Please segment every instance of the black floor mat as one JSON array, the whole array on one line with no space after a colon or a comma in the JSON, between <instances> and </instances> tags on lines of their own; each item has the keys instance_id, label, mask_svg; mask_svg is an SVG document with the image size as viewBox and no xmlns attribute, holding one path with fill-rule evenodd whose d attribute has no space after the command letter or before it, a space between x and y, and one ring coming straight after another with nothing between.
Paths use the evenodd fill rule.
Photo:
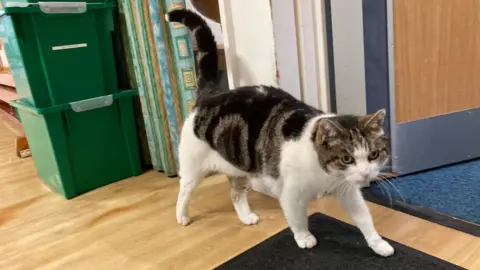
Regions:
<instances>
[{"instance_id":1,"label":"black floor mat","mask_svg":"<svg viewBox=\"0 0 480 270\"><path fill-rule=\"evenodd\" d=\"M387 239L395 249L395 254L387 259L377 255L367 246L362 235L356 227L316 212L309 219L310 230L316 236L319 243L315 248L304 250L298 248L289 229L284 230L220 266L217 269L290 269L300 270L305 269L396 269L402 270L412 269L465 269Z\"/></svg>"},{"instance_id":2,"label":"black floor mat","mask_svg":"<svg viewBox=\"0 0 480 270\"><path fill-rule=\"evenodd\" d=\"M463 220L441 213L435 211L431 209L419 206L412 205L404 202L377 195L373 193L370 189L366 188L362 190L365 199L368 201L403 212L407 214L421 218L429 221L435 223L460 231L479 237L480 235L480 225Z\"/></svg>"}]
</instances>

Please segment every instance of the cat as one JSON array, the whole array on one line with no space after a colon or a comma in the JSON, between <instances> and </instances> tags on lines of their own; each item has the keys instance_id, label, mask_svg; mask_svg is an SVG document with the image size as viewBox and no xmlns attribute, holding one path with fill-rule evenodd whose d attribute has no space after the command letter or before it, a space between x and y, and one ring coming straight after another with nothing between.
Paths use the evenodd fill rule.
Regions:
<instances>
[{"instance_id":1,"label":"cat","mask_svg":"<svg viewBox=\"0 0 480 270\"><path fill-rule=\"evenodd\" d=\"M218 59L216 42L210 28L200 16L186 8L169 11L165 16L167 21L184 24L194 35L200 54L199 61L197 98L195 106L183 125L179 147L179 164L180 187L176 208L176 219L179 224L187 225L191 222L188 212L188 205L193 191L205 176L213 172L227 174L230 186L230 196L239 219L246 225L253 225L259 221L259 217L251 211L246 195L251 186L251 181L258 181L266 185L274 197L278 198L297 245L301 248L313 248L318 241L308 228L307 203L321 194L330 194L336 197L360 230L372 250L382 256L391 256L394 252L393 247L379 235L374 227L371 215L359 188L373 180L387 163L389 154L388 142L382 127L386 112L384 108L372 114L360 116L325 113L298 100L288 93L276 87L261 85L242 87L231 90L224 90L219 87Z\"/></svg>"}]
</instances>

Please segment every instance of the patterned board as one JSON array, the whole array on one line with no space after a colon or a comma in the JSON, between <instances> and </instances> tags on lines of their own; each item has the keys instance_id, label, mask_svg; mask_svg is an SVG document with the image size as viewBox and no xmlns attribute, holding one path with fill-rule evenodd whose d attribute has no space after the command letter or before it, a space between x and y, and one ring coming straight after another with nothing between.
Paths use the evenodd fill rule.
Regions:
<instances>
[{"instance_id":1,"label":"patterned board","mask_svg":"<svg viewBox=\"0 0 480 270\"><path fill-rule=\"evenodd\" d=\"M195 74L195 63L193 51L188 30L184 25L176 23L172 23L167 25L169 46L170 45L174 62L178 90L181 94L180 97L181 101L182 117L184 118L188 115L189 111L192 107L191 104L195 99L196 81ZM171 10L185 7L185 0L163 0L163 6L165 10Z\"/></svg>"},{"instance_id":2,"label":"patterned board","mask_svg":"<svg viewBox=\"0 0 480 270\"><path fill-rule=\"evenodd\" d=\"M140 94L143 114L152 163L155 169L164 171L168 175L176 175L178 168L178 151L179 135L182 123L194 105L196 84L193 55L190 38L187 30L182 24L167 25L164 19L165 6L174 7L184 6L182 1L142 0L120 0L120 14L125 22L126 35L132 67L133 78Z\"/></svg>"}]
</instances>

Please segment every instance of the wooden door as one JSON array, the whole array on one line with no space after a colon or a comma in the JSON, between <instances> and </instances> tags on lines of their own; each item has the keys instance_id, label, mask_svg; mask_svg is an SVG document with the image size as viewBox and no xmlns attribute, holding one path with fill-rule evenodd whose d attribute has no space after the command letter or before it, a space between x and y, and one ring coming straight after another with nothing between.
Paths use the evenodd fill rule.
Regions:
<instances>
[{"instance_id":1,"label":"wooden door","mask_svg":"<svg viewBox=\"0 0 480 270\"><path fill-rule=\"evenodd\" d=\"M394 166L402 173L408 173L456 162L480 156L480 109L480 0L393 0L393 30L394 74L394 101L391 105L394 109L393 130L394 138L392 142Z\"/></svg>"}]
</instances>

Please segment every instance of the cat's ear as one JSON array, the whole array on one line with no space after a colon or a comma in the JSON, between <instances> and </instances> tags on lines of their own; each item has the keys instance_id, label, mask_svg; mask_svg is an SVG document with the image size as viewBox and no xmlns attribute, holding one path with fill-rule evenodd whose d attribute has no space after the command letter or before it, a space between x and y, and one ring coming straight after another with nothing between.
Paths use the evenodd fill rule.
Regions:
<instances>
[{"instance_id":1,"label":"cat's ear","mask_svg":"<svg viewBox=\"0 0 480 270\"><path fill-rule=\"evenodd\" d=\"M333 121L326 118L322 118L324 119L320 119L317 123L317 126L315 130L315 142L318 144L328 143L329 144L334 144L339 138L342 131L342 129L338 124Z\"/></svg>"},{"instance_id":2,"label":"cat's ear","mask_svg":"<svg viewBox=\"0 0 480 270\"><path fill-rule=\"evenodd\" d=\"M386 113L386 109L381 109L374 113L362 117L360 121L362 124L363 128L372 132L376 134L380 134L383 133L383 124L385 117Z\"/></svg>"}]
</instances>

